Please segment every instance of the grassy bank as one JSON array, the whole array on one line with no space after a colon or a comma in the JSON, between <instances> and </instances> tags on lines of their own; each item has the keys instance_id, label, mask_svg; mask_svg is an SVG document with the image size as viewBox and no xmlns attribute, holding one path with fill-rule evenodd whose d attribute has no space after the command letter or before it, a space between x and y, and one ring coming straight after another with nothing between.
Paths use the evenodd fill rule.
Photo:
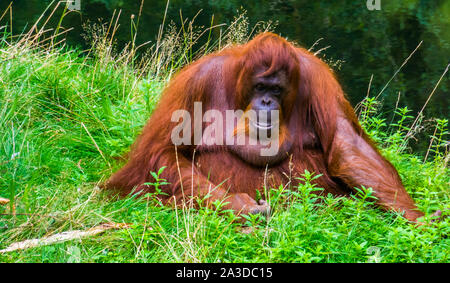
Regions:
<instances>
[{"instance_id":1,"label":"grassy bank","mask_svg":"<svg viewBox=\"0 0 450 283\"><path fill-rule=\"evenodd\" d=\"M354 199L326 197L319 204L311 191L318 190L308 182L315 177L305 174L306 184L294 192L271 187L271 205L274 211L270 220L251 218L246 225L254 228L252 233L242 233L242 225L234 223L232 215L220 215L214 210L175 210L158 205L156 201L131 198L116 199L98 189L97 185L123 164L122 158L154 109L162 89L177 68L191 60L189 55L191 44L179 39L184 35L162 36L154 49L138 61L135 56L135 45L122 52L114 51L111 36L113 28L97 26L91 34L92 48L85 52L55 45L57 37L48 37L46 42L40 34L29 34L19 39L9 39L6 27L2 27L3 37L0 46L0 197L12 200L8 205L0 206L0 250L15 242L52 235L63 231L82 230L107 222L131 223L130 229L106 232L98 236L19 251L0 254L0 262L368 262L449 262L450 241L445 235L449 235L449 220L420 227L409 224L399 215L374 208L370 190L364 190ZM449 207L449 194L450 175L447 166L449 155L443 146L446 138L447 120L435 120L435 129L426 158L409 153L407 143L422 124L404 108L392 107L393 113L377 113L377 100L367 98L358 109L362 124L383 149L384 153L399 171L407 190L426 214Z\"/></svg>"}]
</instances>

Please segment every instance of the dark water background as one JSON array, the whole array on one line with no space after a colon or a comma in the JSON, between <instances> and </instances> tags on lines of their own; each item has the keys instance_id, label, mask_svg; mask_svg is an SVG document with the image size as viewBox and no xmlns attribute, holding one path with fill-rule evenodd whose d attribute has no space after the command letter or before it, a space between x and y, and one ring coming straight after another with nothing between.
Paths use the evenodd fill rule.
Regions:
<instances>
[{"instance_id":1,"label":"dark water background","mask_svg":"<svg viewBox=\"0 0 450 283\"><path fill-rule=\"evenodd\" d=\"M201 10L195 21L196 25L209 27L214 14L214 24L229 23L238 15L237 11L244 9L250 23L250 27L260 21L277 21L276 32L308 48L321 37L318 48L331 46L323 52L327 59L343 61L337 72L339 80L353 105L362 100L366 95L371 75L374 75L370 91L373 96L379 92L418 44L423 41L421 46L381 96L383 103L383 111L391 115L400 92L399 107L407 106L414 111L410 113L415 116L421 108L450 61L450 0L381 0L381 10L367 10L366 0L340 1L287 0L265 1L250 0L246 1L192 0L171 0L168 7L166 23L172 21L180 25L180 9L184 18L192 18ZM139 12L141 0L81 0L81 12L67 15L62 24L65 28L74 27L67 37L67 44L75 46L86 47L86 43L82 36L82 24L88 21L95 22L101 17L105 23L110 20L114 10L121 10L120 27L116 36L119 46L130 41L130 16ZM145 0L138 30L137 42L155 41L164 16L166 1ZM47 0L14 0L13 5L13 33L17 35L36 21L51 1ZM427 118L449 118L450 108L450 77L447 73L424 112ZM9 4L11 0L0 0L0 14ZM4 25L10 20L5 16L0 25ZM221 30L215 29L212 35L217 36ZM53 23L56 26L58 14ZM428 142L424 140L422 147Z\"/></svg>"}]
</instances>

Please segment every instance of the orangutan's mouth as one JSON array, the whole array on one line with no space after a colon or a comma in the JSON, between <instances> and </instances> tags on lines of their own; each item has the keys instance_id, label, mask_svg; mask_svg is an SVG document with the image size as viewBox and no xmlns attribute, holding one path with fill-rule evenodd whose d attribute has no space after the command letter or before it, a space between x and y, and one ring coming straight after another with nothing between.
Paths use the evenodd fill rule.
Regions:
<instances>
[{"instance_id":1,"label":"orangutan's mouth","mask_svg":"<svg viewBox=\"0 0 450 283\"><path fill-rule=\"evenodd\" d=\"M252 120L252 125L256 128L260 130L262 130L266 131L271 130L274 126L274 124L261 122L253 122Z\"/></svg>"}]
</instances>

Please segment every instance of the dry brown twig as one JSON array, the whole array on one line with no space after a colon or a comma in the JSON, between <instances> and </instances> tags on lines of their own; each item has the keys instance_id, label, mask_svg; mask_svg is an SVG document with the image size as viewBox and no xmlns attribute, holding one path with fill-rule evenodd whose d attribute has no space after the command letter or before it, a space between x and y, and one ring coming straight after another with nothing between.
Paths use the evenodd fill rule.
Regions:
<instances>
[{"instance_id":1,"label":"dry brown twig","mask_svg":"<svg viewBox=\"0 0 450 283\"><path fill-rule=\"evenodd\" d=\"M38 239L34 239L13 243L8 247L0 251L0 253L4 253L19 250L27 249L35 247L48 245L56 243L59 243L75 239L79 239L88 237L96 235L110 229L125 229L129 228L129 224L121 223L107 223L96 226L84 231L80 230L68 231L56 234L51 236L45 237Z\"/></svg>"}]
</instances>

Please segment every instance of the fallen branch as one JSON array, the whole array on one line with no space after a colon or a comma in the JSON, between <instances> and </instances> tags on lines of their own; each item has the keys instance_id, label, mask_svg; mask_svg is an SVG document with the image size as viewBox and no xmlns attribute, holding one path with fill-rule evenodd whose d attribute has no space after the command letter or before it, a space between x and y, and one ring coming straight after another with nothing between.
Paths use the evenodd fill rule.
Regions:
<instances>
[{"instance_id":1,"label":"fallen branch","mask_svg":"<svg viewBox=\"0 0 450 283\"><path fill-rule=\"evenodd\" d=\"M5 249L1 250L0 249L0 253L4 253L19 250L27 249L35 247L48 245L56 243L59 243L75 239L79 239L95 235L103 232L110 229L125 229L129 228L129 224L119 223L106 223L89 229L84 231L80 230L69 231L56 234L51 236L38 239L25 240L25 241L14 243Z\"/></svg>"}]
</instances>

